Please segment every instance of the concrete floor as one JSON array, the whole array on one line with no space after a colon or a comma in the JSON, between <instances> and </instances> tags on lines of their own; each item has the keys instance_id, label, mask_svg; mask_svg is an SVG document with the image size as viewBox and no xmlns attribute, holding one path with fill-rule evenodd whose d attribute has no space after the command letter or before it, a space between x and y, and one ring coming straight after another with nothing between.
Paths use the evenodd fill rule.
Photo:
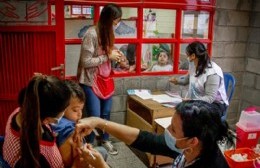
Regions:
<instances>
[{"instance_id":1,"label":"concrete floor","mask_svg":"<svg viewBox=\"0 0 260 168\"><path fill-rule=\"evenodd\" d=\"M117 143L113 143L113 144L118 151L119 151L118 155L109 155L107 161L108 164L113 168L147 168L147 166L131 151L128 146L127 146L122 142L115 142Z\"/></svg>"},{"instance_id":2,"label":"concrete floor","mask_svg":"<svg viewBox=\"0 0 260 168\"><path fill-rule=\"evenodd\" d=\"M149 167L144 163L146 162L144 158L146 155L141 156L137 157L137 155L126 145L122 142L116 142L112 144L117 148L119 152L118 155L109 155L107 161L108 164L113 168L145 168ZM171 168L172 166L171 164L169 165L160 166L160 168ZM141 161L142 160L144 161Z\"/></svg>"}]
</instances>

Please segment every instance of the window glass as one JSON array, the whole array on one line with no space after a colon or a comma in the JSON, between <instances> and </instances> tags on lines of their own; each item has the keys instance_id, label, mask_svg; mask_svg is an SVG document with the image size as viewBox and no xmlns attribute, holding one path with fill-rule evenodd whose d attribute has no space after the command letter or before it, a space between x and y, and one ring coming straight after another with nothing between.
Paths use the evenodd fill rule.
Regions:
<instances>
[{"instance_id":1,"label":"window glass","mask_svg":"<svg viewBox=\"0 0 260 168\"><path fill-rule=\"evenodd\" d=\"M93 17L93 8L92 6L80 5L66 5L64 6L65 28L65 38L82 38L85 33L89 27L90 27L94 24Z\"/></svg>"},{"instance_id":2,"label":"window glass","mask_svg":"<svg viewBox=\"0 0 260 168\"><path fill-rule=\"evenodd\" d=\"M77 70L78 64L80 53L80 49L81 45L79 44L77 45L65 45L65 65L66 69L65 74L67 76L76 76L77 74Z\"/></svg>"},{"instance_id":3,"label":"window glass","mask_svg":"<svg viewBox=\"0 0 260 168\"><path fill-rule=\"evenodd\" d=\"M117 38L136 38L137 36L137 29L136 25L137 19L137 8L122 7L122 16L121 20L115 28L114 31L116 39Z\"/></svg>"},{"instance_id":4,"label":"window glass","mask_svg":"<svg viewBox=\"0 0 260 168\"><path fill-rule=\"evenodd\" d=\"M205 39L208 38L209 17L209 13L204 11L185 11L183 12L182 21L182 37L185 38L201 38Z\"/></svg>"},{"instance_id":5,"label":"window glass","mask_svg":"<svg viewBox=\"0 0 260 168\"><path fill-rule=\"evenodd\" d=\"M56 25L56 18L55 15L56 17L56 12L55 5L51 5L51 25Z\"/></svg>"},{"instance_id":6,"label":"window glass","mask_svg":"<svg viewBox=\"0 0 260 168\"><path fill-rule=\"evenodd\" d=\"M125 7L121 7L122 11L122 15L121 20L114 28L114 33L116 38L137 38L137 24L136 26L137 18L137 8ZM101 6L100 9L100 13L102 12L103 6Z\"/></svg>"},{"instance_id":7,"label":"window glass","mask_svg":"<svg viewBox=\"0 0 260 168\"><path fill-rule=\"evenodd\" d=\"M187 59L186 50L186 46L187 48L188 44L181 44L180 47L181 45L180 49L179 62L179 70L188 70L189 63Z\"/></svg>"},{"instance_id":8,"label":"window glass","mask_svg":"<svg viewBox=\"0 0 260 168\"><path fill-rule=\"evenodd\" d=\"M123 56L120 62L112 62L113 71L116 73L134 73L136 70L136 44L128 43L130 44L115 44L115 48L122 52Z\"/></svg>"},{"instance_id":9,"label":"window glass","mask_svg":"<svg viewBox=\"0 0 260 168\"><path fill-rule=\"evenodd\" d=\"M176 16L176 12L175 10L157 9L152 9L144 8L143 13L143 37L146 38L174 38L175 36L175 28Z\"/></svg>"},{"instance_id":10,"label":"window glass","mask_svg":"<svg viewBox=\"0 0 260 168\"><path fill-rule=\"evenodd\" d=\"M144 72L158 72L173 71L173 64L172 53L174 53L174 46L173 44L161 43L160 44L156 43L158 44L143 44L142 47L142 53L141 66L141 70Z\"/></svg>"},{"instance_id":11,"label":"window glass","mask_svg":"<svg viewBox=\"0 0 260 168\"><path fill-rule=\"evenodd\" d=\"M93 14L94 10L93 6L83 5L65 5L64 8L64 12L65 18L93 18Z\"/></svg>"}]
</instances>

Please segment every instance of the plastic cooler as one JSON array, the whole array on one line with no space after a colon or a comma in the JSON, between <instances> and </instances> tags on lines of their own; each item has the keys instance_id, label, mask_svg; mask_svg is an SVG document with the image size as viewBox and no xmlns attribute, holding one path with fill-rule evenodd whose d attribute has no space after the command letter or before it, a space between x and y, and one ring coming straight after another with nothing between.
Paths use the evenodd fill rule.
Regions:
<instances>
[{"instance_id":1,"label":"plastic cooler","mask_svg":"<svg viewBox=\"0 0 260 168\"><path fill-rule=\"evenodd\" d=\"M256 158L260 157L260 155L256 154L252 149L248 148L241 148L237 149L224 151L224 155L230 167L231 168L259 168L260 166L256 159ZM231 158L231 156L234 154L240 154L242 155L247 154L247 160L243 161L236 161Z\"/></svg>"},{"instance_id":2,"label":"plastic cooler","mask_svg":"<svg viewBox=\"0 0 260 168\"><path fill-rule=\"evenodd\" d=\"M242 111L239 121L236 125L236 131L238 139L237 140L236 147L239 148L245 147L254 148L258 142L258 141L260 137L260 113L259 113L255 111Z\"/></svg>"}]
</instances>

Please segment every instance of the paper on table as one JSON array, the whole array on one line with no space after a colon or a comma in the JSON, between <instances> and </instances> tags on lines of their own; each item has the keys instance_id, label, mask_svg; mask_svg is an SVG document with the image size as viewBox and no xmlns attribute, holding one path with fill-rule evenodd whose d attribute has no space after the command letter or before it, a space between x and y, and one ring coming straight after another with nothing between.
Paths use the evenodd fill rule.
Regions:
<instances>
[{"instance_id":1,"label":"paper on table","mask_svg":"<svg viewBox=\"0 0 260 168\"><path fill-rule=\"evenodd\" d=\"M166 94L172 97L181 98L181 97L178 92L169 91L165 91Z\"/></svg>"},{"instance_id":2,"label":"paper on table","mask_svg":"<svg viewBox=\"0 0 260 168\"><path fill-rule=\"evenodd\" d=\"M162 95L152 95L152 99L155 101L156 101L160 103L170 103L168 102L173 103L177 103L175 104L182 102L182 99L180 98L172 97L165 94L160 94Z\"/></svg>"},{"instance_id":3,"label":"paper on table","mask_svg":"<svg viewBox=\"0 0 260 168\"><path fill-rule=\"evenodd\" d=\"M167 128L171 123L171 121L172 117L166 117L164 118L159 118L155 119L155 122L164 128Z\"/></svg>"},{"instance_id":4,"label":"paper on table","mask_svg":"<svg viewBox=\"0 0 260 168\"><path fill-rule=\"evenodd\" d=\"M152 97L151 92L150 94L150 90L144 90L140 89L142 90L135 90L135 95L136 95L141 98L144 99L151 99Z\"/></svg>"}]
</instances>

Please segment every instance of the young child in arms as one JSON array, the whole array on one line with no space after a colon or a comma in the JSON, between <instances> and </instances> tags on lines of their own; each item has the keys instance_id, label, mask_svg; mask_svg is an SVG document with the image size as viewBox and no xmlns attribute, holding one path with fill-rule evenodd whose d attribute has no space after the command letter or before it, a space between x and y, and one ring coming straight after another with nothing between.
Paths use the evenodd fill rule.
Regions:
<instances>
[{"instance_id":1,"label":"young child in arms","mask_svg":"<svg viewBox=\"0 0 260 168\"><path fill-rule=\"evenodd\" d=\"M73 135L75 127L75 125L82 117L82 111L84 107L85 100L85 96L84 92L80 86L76 83L72 81L68 80L64 81L69 88L72 94L71 95L70 103L65 112L63 117L61 119L56 125L52 125L52 127L55 133L57 133L56 142L59 148L60 152L62 156L65 167L67 166L71 166L73 162L73 159L77 156L78 152L76 150L76 145L79 145L77 144L72 144L72 139L71 139ZM93 149L95 149L99 152L100 152L104 159L106 160L108 156L106 149L103 147L96 147ZM85 143L83 140L83 142L82 147Z\"/></svg>"}]
</instances>

